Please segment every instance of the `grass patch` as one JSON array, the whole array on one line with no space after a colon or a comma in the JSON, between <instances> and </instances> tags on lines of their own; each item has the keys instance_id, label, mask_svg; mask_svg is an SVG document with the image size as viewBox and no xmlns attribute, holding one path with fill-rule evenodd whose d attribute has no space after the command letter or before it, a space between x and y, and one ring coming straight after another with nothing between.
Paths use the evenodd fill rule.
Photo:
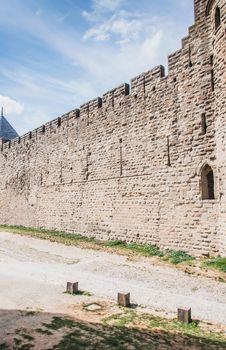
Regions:
<instances>
[{"instance_id":1,"label":"grass patch","mask_svg":"<svg viewBox=\"0 0 226 350\"><path fill-rule=\"evenodd\" d=\"M14 345L13 349L20 350L30 350L35 346L32 344L28 344L30 343L21 344L24 342L21 339L15 338L13 340L15 344L15 347ZM7 347L4 349L8 349ZM27 338L26 340L28 340ZM1 346L0 348L1 350ZM33 340L33 337L32 338Z\"/></svg>"},{"instance_id":2,"label":"grass patch","mask_svg":"<svg viewBox=\"0 0 226 350\"><path fill-rule=\"evenodd\" d=\"M58 344L51 349L60 350L72 350L76 349L85 350L90 350L94 349L103 350L129 350L127 349L135 350L139 349L156 350L167 349L165 350L178 349L188 349L190 348L200 350L211 350L223 349L226 345L226 339L222 333L215 333L202 329L198 322L193 322L187 325L176 321L165 319L147 314L139 313L133 310L128 310L123 308L121 312L106 318L100 323L92 323L64 318L54 317L50 324L42 324L48 329L53 330L53 338L59 329L65 327L64 335Z\"/></svg>"},{"instance_id":3,"label":"grass patch","mask_svg":"<svg viewBox=\"0 0 226 350\"><path fill-rule=\"evenodd\" d=\"M14 331L18 336L22 338L23 339L15 338L13 339L15 346L14 345L13 349L22 350L29 350L33 348L35 346L29 342L34 341L34 337L23 332L26 330L22 329L18 329ZM1 350L1 347L0 349Z\"/></svg>"},{"instance_id":4,"label":"grass patch","mask_svg":"<svg viewBox=\"0 0 226 350\"><path fill-rule=\"evenodd\" d=\"M66 291L62 293L64 294L68 294L74 296L79 296L77 295L81 296L85 296L90 297L94 295L90 292L81 290L79 290L75 293L71 293Z\"/></svg>"},{"instance_id":5,"label":"grass patch","mask_svg":"<svg viewBox=\"0 0 226 350\"><path fill-rule=\"evenodd\" d=\"M31 350L34 346L35 345L29 344L22 344L22 345L16 348L16 350Z\"/></svg>"},{"instance_id":6,"label":"grass patch","mask_svg":"<svg viewBox=\"0 0 226 350\"><path fill-rule=\"evenodd\" d=\"M170 320L162 318L148 314L139 314L132 310L124 310L123 313L116 314L111 316L104 319L104 325L114 325L118 327L130 327L139 325L146 326L148 329L155 330L153 329L166 331L169 333L179 333L188 336L194 336L200 338L202 338L204 343L214 342L219 345L220 342L222 346L226 346L226 339L222 333L216 333L204 330L200 326L198 321L193 321L189 324L179 322L176 320Z\"/></svg>"},{"instance_id":7,"label":"grass patch","mask_svg":"<svg viewBox=\"0 0 226 350\"><path fill-rule=\"evenodd\" d=\"M135 311L130 310L126 310L126 311L121 313L112 315L104 319L103 322L104 325L114 325L118 327L124 327L134 323L134 322L137 318L137 315Z\"/></svg>"},{"instance_id":8,"label":"grass patch","mask_svg":"<svg viewBox=\"0 0 226 350\"><path fill-rule=\"evenodd\" d=\"M143 255L148 256L157 256L162 257L164 256L164 252L160 251L160 250L157 246L153 245L142 245L134 243L131 243L126 245L126 249L132 250L132 251L140 253Z\"/></svg>"},{"instance_id":9,"label":"grass patch","mask_svg":"<svg viewBox=\"0 0 226 350\"><path fill-rule=\"evenodd\" d=\"M43 323L42 325L48 329L54 330L58 330L65 327L66 328L72 328L74 324L74 321L70 319L66 318L58 317L53 317L52 322L49 324Z\"/></svg>"},{"instance_id":10,"label":"grass patch","mask_svg":"<svg viewBox=\"0 0 226 350\"><path fill-rule=\"evenodd\" d=\"M14 338L13 340L16 345L20 345L22 342L22 340L17 338Z\"/></svg>"},{"instance_id":11,"label":"grass patch","mask_svg":"<svg viewBox=\"0 0 226 350\"><path fill-rule=\"evenodd\" d=\"M47 329L37 328L36 331L38 333L46 335L52 335L53 333Z\"/></svg>"},{"instance_id":12,"label":"grass patch","mask_svg":"<svg viewBox=\"0 0 226 350\"><path fill-rule=\"evenodd\" d=\"M183 251L181 251L167 250L164 259L168 260L173 264L177 265L178 264L189 261L194 260L195 258Z\"/></svg>"},{"instance_id":13,"label":"grass patch","mask_svg":"<svg viewBox=\"0 0 226 350\"><path fill-rule=\"evenodd\" d=\"M35 340L33 339L35 338L27 334L21 333L20 336L26 340L31 341Z\"/></svg>"},{"instance_id":14,"label":"grass patch","mask_svg":"<svg viewBox=\"0 0 226 350\"><path fill-rule=\"evenodd\" d=\"M105 242L105 244L107 247L111 247L116 248L125 249L138 253L140 253L145 256L160 256L160 257L164 256L164 254L157 246L153 245L143 245L135 243L128 243L121 241L108 241L110 242Z\"/></svg>"},{"instance_id":15,"label":"grass patch","mask_svg":"<svg viewBox=\"0 0 226 350\"><path fill-rule=\"evenodd\" d=\"M72 245L79 242L89 242L87 243L95 242L95 239L82 236L82 235L71 233L67 233L62 231L50 230L43 229L29 228L21 226L16 226L0 225L0 230L2 230L6 232L11 232L23 235L26 235L52 241L55 242L62 243L66 245Z\"/></svg>"},{"instance_id":16,"label":"grass patch","mask_svg":"<svg viewBox=\"0 0 226 350\"><path fill-rule=\"evenodd\" d=\"M218 258L213 259L205 261L204 261L203 265L206 267L216 269L222 272L225 272L226 274L226 258L220 257Z\"/></svg>"},{"instance_id":17,"label":"grass patch","mask_svg":"<svg viewBox=\"0 0 226 350\"><path fill-rule=\"evenodd\" d=\"M126 244L125 242L118 240L114 240L116 241L111 241L107 242L107 246L112 247L116 247L125 248Z\"/></svg>"}]
</instances>

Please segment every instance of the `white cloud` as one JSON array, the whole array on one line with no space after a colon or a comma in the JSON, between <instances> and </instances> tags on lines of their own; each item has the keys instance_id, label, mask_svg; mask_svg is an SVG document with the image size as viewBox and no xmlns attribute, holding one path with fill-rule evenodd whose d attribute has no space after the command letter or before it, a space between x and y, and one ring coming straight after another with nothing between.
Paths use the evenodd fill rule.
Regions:
<instances>
[{"instance_id":1,"label":"white cloud","mask_svg":"<svg viewBox=\"0 0 226 350\"><path fill-rule=\"evenodd\" d=\"M87 21L94 22L101 18L102 16L106 16L107 13L113 13L121 8L127 1L128 0L93 0L92 3L92 9L90 12L86 11L83 11L82 14L83 16Z\"/></svg>"},{"instance_id":2,"label":"white cloud","mask_svg":"<svg viewBox=\"0 0 226 350\"><path fill-rule=\"evenodd\" d=\"M118 14L113 15L109 20L107 20L100 24L91 28L84 34L83 39L86 40L91 38L97 41L105 41L115 37L115 42L119 44L125 44L133 40L138 40L139 36L143 30L146 26L146 20L133 18L131 19L125 18L129 15L123 11Z\"/></svg>"},{"instance_id":3,"label":"white cloud","mask_svg":"<svg viewBox=\"0 0 226 350\"><path fill-rule=\"evenodd\" d=\"M24 110L24 106L22 104L7 96L0 95L0 107L3 107L4 109L4 114L16 114L20 115L23 111Z\"/></svg>"},{"instance_id":4,"label":"white cloud","mask_svg":"<svg viewBox=\"0 0 226 350\"><path fill-rule=\"evenodd\" d=\"M120 7L124 2L125 4L125 0L93 0L93 6L96 11L114 11Z\"/></svg>"},{"instance_id":5,"label":"white cloud","mask_svg":"<svg viewBox=\"0 0 226 350\"><path fill-rule=\"evenodd\" d=\"M150 34L154 37L159 30L159 24L163 20L159 18L157 19L149 14L136 12L127 11L121 6L126 2L120 0L116 1L106 0L93 0L93 11L89 12L85 11L83 15L86 20L91 23L91 27L83 34L83 40L91 40L98 42L104 42L111 41L111 43L120 45L122 50L130 44L136 46L138 42L141 46L150 38ZM103 12L103 8L108 9L107 13Z\"/></svg>"},{"instance_id":6,"label":"white cloud","mask_svg":"<svg viewBox=\"0 0 226 350\"><path fill-rule=\"evenodd\" d=\"M86 32L82 39L86 40L92 38L97 41L105 41L110 39L110 34L108 32L108 28L106 28L105 23L98 28L92 28Z\"/></svg>"}]
</instances>

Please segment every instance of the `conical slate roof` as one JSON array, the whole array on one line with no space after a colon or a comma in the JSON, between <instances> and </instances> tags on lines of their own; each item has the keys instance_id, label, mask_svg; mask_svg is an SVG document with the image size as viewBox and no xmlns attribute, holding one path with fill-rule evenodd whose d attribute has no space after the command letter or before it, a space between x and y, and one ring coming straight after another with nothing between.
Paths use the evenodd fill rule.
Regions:
<instances>
[{"instance_id":1,"label":"conical slate roof","mask_svg":"<svg viewBox=\"0 0 226 350\"><path fill-rule=\"evenodd\" d=\"M0 139L6 140L10 140L15 138L19 135L17 133L14 129L6 119L3 115L3 110L2 108L0 119Z\"/></svg>"}]
</instances>

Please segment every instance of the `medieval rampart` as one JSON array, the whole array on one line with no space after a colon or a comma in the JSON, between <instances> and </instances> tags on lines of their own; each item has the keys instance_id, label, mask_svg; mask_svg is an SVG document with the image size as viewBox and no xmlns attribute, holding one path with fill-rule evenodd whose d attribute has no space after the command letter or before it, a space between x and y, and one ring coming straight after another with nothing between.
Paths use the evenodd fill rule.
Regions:
<instances>
[{"instance_id":1,"label":"medieval rampart","mask_svg":"<svg viewBox=\"0 0 226 350\"><path fill-rule=\"evenodd\" d=\"M194 254L214 255L226 253L226 181L225 154L221 152L226 149L225 104L224 80L225 74L225 38L226 6L224 0L210 1L206 10L207 1L195 0L195 24L189 28L189 35L183 39L181 48L169 56L168 75L165 76L164 67L159 66L132 79L131 85L125 84L104 94L102 98L98 98L81 106L80 110L74 110L22 136L2 145L0 156L0 223L55 229L78 233L104 239L115 239L156 244L161 247L186 250ZM221 9L221 25L216 33L213 28L214 24L213 13L217 3ZM213 188L204 189L206 179L203 172L210 168L214 177ZM219 64L223 71L219 72Z\"/></svg>"}]
</instances>

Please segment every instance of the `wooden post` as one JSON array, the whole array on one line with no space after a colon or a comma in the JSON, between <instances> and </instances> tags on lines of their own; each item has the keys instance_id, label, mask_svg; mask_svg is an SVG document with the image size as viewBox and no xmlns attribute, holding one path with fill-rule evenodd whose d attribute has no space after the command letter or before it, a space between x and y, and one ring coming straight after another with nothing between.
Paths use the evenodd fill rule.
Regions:
<instances>
[{"instance_id":1,"label":"wooden post","mask_svg":"<svg viewBox=\"0 0 226 350\"><path fill-rule=\"evenodd\" d=\"M78 282L73 283L69 282L67 282L66 292L70 294L76 294L78 291Z\"/></svg>"},{"instance_id":2,"label":"wooden post","mask_svg":"<svg viewBox=\"0 0 226 350\"><path fill-rule=\"evenodd\" d=\"M191 308L178 308L177 312L178 314L178 321L185 323L187 323L187 324L192 322L191 315Z\"/></svg>"},{"instance_id":3,"label":"wooden post","mask_svg":"<svg viewBox=\"0 0 226 350\"><path fill-rule=\"evenodd\" d=\"M118 294L118 305L125 307L130 307L130 293L120 292Z\"/></svg>"}]
</instances>

